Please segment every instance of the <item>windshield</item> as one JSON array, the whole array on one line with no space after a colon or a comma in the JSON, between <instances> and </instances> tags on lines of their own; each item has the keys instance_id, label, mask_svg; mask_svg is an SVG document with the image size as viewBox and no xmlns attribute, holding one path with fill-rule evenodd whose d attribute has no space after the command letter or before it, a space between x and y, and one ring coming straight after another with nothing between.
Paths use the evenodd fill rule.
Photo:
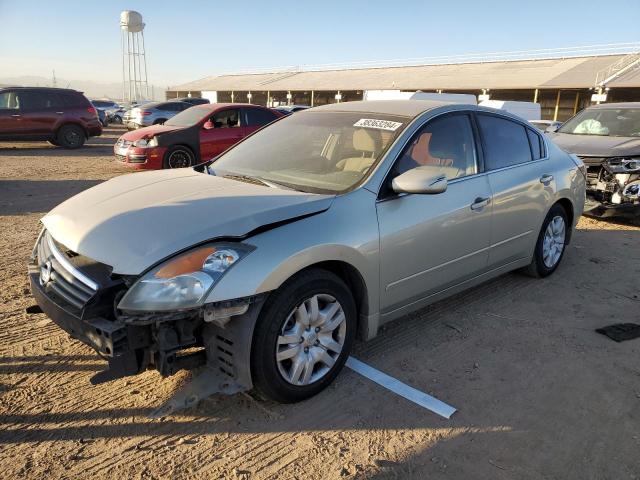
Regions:
<instances>
[{"instance_id":1,"label":"windshield","mask_svg":"<svg viewBox=\"0 0 640 480\"><path fill-rule=\"evenodd\" d=\"M206 117L211 114L211 110L209 107L199 106L193 106L195 107L190 107L177 114L168 120L164 122L164 125L184 127L188 127L194 125L202 120Z\"/></svg>"},{"instance_id":2,"label":"windshield","mask_svg":"<svg viewBox=\"0 0 640 480\"><path fill-rule=\"evenodd\" d=\"M303 111L287 117L260 131L222 155L210 167L216 175L231 175L253 177L299 190L314 193L334 193L347 191L367 176L369 172L407 123L408 118L369 113L324 112Z\"/></svg>"},{"instance_id":3,"label":"windshield","mask_svg":"<svg viewBox=\"0 0 640 480\"><path fill-rule=\"evenodd\" d=\"M586 135L615 136L627 137L640 136L640 108L631 108L607 109L596 108L592 109L586 109L565 123L558 131L562 133Z\"/></svg>"}]
</instances>

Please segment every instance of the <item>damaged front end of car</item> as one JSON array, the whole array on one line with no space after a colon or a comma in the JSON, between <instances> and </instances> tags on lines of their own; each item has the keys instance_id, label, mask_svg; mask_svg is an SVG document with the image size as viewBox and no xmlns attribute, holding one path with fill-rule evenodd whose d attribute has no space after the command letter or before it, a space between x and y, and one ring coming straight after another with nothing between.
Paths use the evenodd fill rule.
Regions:
<instances>
[{"instance_id":1,"label":"damaged front end of car","mask_svg":"<svg viewBox=\"0 0 640 480\"><path fill-rule=\"evenodd\" d=\"M634 157L622 157L600 158L583 156L581 158L587 167L587 183L586 188L587 200L585 206L585 214L601 217L624 216L640 216L640 156Z\"/></svg>"},{"instance_id":2,"label":"damaged front end of car","mask_svg":"<svg viewBox=\"0 0 640 480\"><path fill-rule=\"evenodd\" d=\"M205 385L182 401L188 403L216 392L233 393L251 389L250 352L253 328L264 299L263 295L205 304L208 293L229 268L253 251L253 247L239 242L220 242L203 244L169 258L137 277L114 274L110 267L61 246L45 228L38 238L29 263L29 278L33 295L41 309L62 329L91 347L108 362L108 368L92 377L91 382L96 384L155 369L163 376L170 376L180 370L205 366L207 373Z\"/></svg>"}]
</instances>

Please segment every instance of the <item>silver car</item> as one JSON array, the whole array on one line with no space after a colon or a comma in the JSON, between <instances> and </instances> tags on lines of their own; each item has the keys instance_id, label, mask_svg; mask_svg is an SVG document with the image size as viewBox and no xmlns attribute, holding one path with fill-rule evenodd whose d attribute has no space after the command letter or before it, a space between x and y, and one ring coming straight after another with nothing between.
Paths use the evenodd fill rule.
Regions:
<instances>
[{"instance_id":1,"label":"silver car","mask_svg":"<svg viewBox=\"0 0 640 480\"><path fill-rule=\"evenodd\" d=\"M295 402L320 392L338 375L356 338L371 340L383 324L511 270L521 269L538 278L555 272L582 211L585 197L585 168L578 158L562 151L527 122L508 113L475 106L412 100L343 103L323 106L283 118L237 144L208 166L120 176L88 190L62 203L41 220L45 227L36 244L30 266L31 287L38 304L56 323L109 359L109 369L93 378L96 383L154 368L166 376L182 368L208 366L189 390L188 402L214 392L231 393L252 388L279 402Z\"/></svg>"},{"instance_id":2,"label":"silver car","mask_svg":"<svg viewBox=\"0 0 640 480\"><path fill-rule=\"evenodd\" d=\"M194 106L190 103L179 101L168 101L166 102L149 102L139 106L134 107L125 113L123 120L128 130L133 130L147 126L159 124L163 124L167 120L186 109Z\"/></svg>"}]
</instances>

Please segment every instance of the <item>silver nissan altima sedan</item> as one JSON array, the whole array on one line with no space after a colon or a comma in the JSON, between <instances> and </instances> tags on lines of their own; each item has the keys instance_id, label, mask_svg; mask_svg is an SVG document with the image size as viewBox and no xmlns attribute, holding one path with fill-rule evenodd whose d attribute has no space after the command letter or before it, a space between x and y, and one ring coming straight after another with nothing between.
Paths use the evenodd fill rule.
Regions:
<instances>
[{"instance_id":1,"label":"silver nissan altima sedan","mask_svg":"<svg viewBox=\"0 0 640 480\"><path fill-rule=\"evenodd\" d=\"M261 130L207 164L193 168L124 175L91 188L59 205L42 219L44 227L35 245L29 269L31 289L38 304L59 326L109 360L109 367L92 378L97 383L155 368L165 377L185 368L205 367L190 392L192 400L214 392L230 393L251 389L280 402L296 402L318 393L334 379L343 366L355 339L370 340L383 324L511 270L522 269L536 277L547 277L557 268L585 203L585 167L577 157L563 152L525 121L507 113L475 106L413 100L340 103L314 108L282 119Z\"/></svg>"}]
</instances>

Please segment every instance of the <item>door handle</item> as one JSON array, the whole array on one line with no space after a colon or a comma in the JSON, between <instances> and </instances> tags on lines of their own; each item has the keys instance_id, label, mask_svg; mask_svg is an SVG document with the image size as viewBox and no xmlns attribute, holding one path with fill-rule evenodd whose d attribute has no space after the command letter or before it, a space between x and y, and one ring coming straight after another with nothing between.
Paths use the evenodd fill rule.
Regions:
<instances>
[{"instance_id":1,"label":"door handle","mask_svg":"<svg viewBox=\"0 0 640 480\"><path fill-rule=\"evenodd\" d=\"M58 114L64 114L64 112L60 111L54 113Z\"/></svg>"},{"instance_id":2,"label":"door handle","mask_svg":"<svg viewBox=\"0 0 640 480\"><path fill-rule=\"evenodd\" d=\"M12 114L11 117L17 117L15 118L20 117L22 116L19 114Z\"/></svg>"},{"instance_id":3,"label":"door handle","mask_svg":"<svg viewBox=\"0 0 640 480\"><path fill-rule=\"evenodd\" d=\"M554 179L553 175L549 174L545 174L541 176L539 180L540 182L541 183L545 185L549 185Z\"/></svg>"},{"instance_id":4,"label":"door handle","mask_svg":"<svg viewBox=\"0 0 640 480\"><path fill-rule=\"evenodd\" d=\"M490 203L491 199L490 197L477 197L474 201L470 206L471 210L477 211L482 209Z\"/></svg>"}]
</instances>

